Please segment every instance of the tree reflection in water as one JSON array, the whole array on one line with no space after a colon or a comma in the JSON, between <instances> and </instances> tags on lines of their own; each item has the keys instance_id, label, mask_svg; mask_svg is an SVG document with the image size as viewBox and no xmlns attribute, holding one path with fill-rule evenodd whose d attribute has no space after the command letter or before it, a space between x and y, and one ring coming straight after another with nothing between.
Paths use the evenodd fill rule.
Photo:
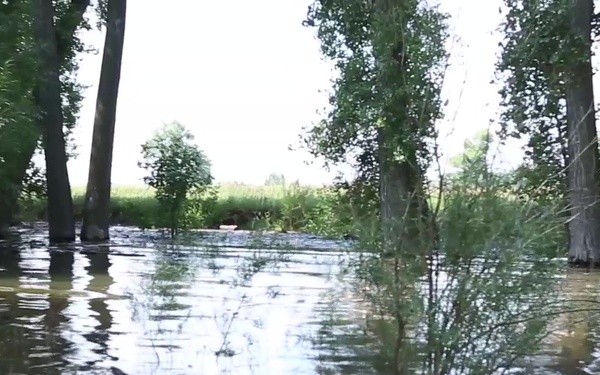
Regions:
<instances>
[{"instance_id":1,"label":"tree reflection in water","mask_svg":"<svg viewBox=\"0 0 600 375\"><path fill-rule=\"evenodd\" d=\"M67 332L70 325L70 318L65 312L69 307L71 300L70 292L73 288L73 277L74 253L69 249L50 250L50 262L48 271L50 278L50 282L49 286L50 292L48 301L49 305L44 318L45 328L42 332L46 332L48 343L48 347L43 351L54 357L57 368L66 368L68 364L67 356L75 351L73 344L63 336L63 332ZM49 361L41 356L40 365L48 365Z\"/></svg>"},{"instance_id":2,"label":"tree reflection in water","mask_svg":"<svg viewBox=\"0 0 600 375\"><path fill-rule=\"evenodd\" d=\"M94 344L92 352L97 355L92 358L92 354L82 370L88 370L97 368L100 363L106 360L117 360L117 358L112 356L108 353L109 349L108 343L110 336L110 331L113 325L113 318L108 306L106 294L114 281L109 272L111 265L108 246L99 246L92 249L88 248L83 252L89 264L85 268L90 280L86 289L94 294L88 301L88 306L97 323L92 327L91 331L83 335L89 342Z\"/></svg>"},{"instance_id":3,"label":"tree reflection in water","mask_svg":"<svg viewBox=\"0 0 600 375\"><path fill-rule=\"evenodd\" d=\"M29 346L25 343L26 337L24 333L24 328L13 324L15 317L19 314L18 309L19 302L15 293L18 287L14 282L19 280L22 274L20 266L19 266L21 259L18 247L3 245L0 249L0 277L1 281L0 294L0 322L0 373L7 374L23 372L27 371L28 365L25 360L26 356L25 350Z\"/></svg>"},{"instance_id":4,"label":"tree reflection in water","mask_svg":"<svg viewBox=\"0 0 600 375\"><path fill-rule=\"evenodd\" d=\"M70 303L69 292L72 287L74 256L73 252L54 249L49 251L49 259L34 259L33 251L25 246L12 245L0 248L0 276L2 280L0 291L0 318L5 323L0 326L0 373L5 374L21 373L46 375L63 373L67 364L66 357L73 352L73 346L62 334L70 323L68 315L64 313Z\"/></svg>"}]
</instances>

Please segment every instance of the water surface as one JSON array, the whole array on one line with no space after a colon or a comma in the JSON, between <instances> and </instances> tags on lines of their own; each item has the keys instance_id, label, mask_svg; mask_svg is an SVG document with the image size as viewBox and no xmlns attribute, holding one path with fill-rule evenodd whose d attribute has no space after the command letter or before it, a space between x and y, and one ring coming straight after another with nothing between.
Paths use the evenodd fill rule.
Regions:
<instances>
[{"instance_id":1,"label":"water surface","mask_svg":"<svg viewBox=\"0 0 600 375\"><path fill-rule=\"evenodd\" d=\"M340 253L334 251L340 244L301 235L270 236L258 239L245 232L208 232L180 246L160 237L158 233L137 231L130 228L114 228L111 246L94 246L48 247L44 240L44 227L37 226L20 230L20 241L13 244L3 243L0 254L0 374L64 374L111 373L110 367L115 367L128 374L198 374L245 373L314 374L317 356L310 339L320 328L319 308L322 293L332 287ZM343 310L343 303L336 308Z\"/></svg>"},{"instance_id":2,"label":"water surface","mask_svg":"<svg viewBox=\"0 0 600 375\"><path fill-rule=\"evenodd\" d=\"M345 279L338 279L344 244L301 234L254 234L247 232L200 232L175 244L156 233L121 227L112 228L111 244L101 246L48 246L45 240L46 229L42 223L20 229L14 241L0 242L0 374L46 375L53 374L113 374L116 369L130 375L169 374L375 374L373 353L359 326L366 314L357 297L346 291ZM600 344L597 314L592 308L585 312L562 317L552 324L565 328L554 338L545 355L532 359L531 371L547 374L599 374ZM587 306L598 301L599 273L570 272L565 277L566 289L572 298L586 299Z\"/></svg>"}]
</instances>

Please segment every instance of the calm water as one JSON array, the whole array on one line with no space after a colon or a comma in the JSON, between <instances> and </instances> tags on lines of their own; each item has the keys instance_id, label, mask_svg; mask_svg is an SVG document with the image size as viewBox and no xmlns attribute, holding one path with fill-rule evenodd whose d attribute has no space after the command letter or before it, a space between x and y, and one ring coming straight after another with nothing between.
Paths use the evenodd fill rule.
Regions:
<instances>
[{"instance_id":1,"label":"calm water","mask_svg":"<svg viewBox=\"0 0 600 375\"><path fill-rule=\"evenodd\" d=\"M356 356L361 351L345 349L341 343L367 349L366 343L352 332L363 313L347 294L338 280L341 243L295 234L257 236L242 232L209 232L177 245L152 232L142 232L129 228L113 228L111 246L47 247L43 224L20 230L19 241L0 244L0 374L44 375L49 374L140 374L373 374L368 355ZM570 330L556 339L547 357L534 360L545 373L575 374L600 372L593 363L600 355L595 320L590 312L573 318ZM574 296L597 300L598 274L571 273L566 280Z\"/></svg>"}]
</instances>

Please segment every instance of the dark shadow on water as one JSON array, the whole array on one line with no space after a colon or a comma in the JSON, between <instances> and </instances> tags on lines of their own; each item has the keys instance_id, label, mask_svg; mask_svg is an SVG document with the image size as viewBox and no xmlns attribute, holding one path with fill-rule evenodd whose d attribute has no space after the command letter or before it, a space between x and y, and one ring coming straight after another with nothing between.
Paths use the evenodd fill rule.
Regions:
<instances>
[{"instance_id":1,"label":"dark shadow on water","mask_svg":"<svg viewBox=\"0 0 600 375\"><path fill-rule=\"evenodd\" d=\"M18 246L13 244L7 243L3 243L0 247L0 276L4 279L18 279L22 275L22 271L19 265L21 259L20 250Z\"/></svg>"},{"instance_id":2,"label":"dark shadow on water","mask_svg":"<svg viewBox=\"0 0 600 375\"><path fill-rule=\"evenodd\" d=\"M49 306L44 317L45 327L45 333L49 341L49 345L43 354L53 356L56 369L60 374L60 368L66 368L69 364L67 357L75 352L75 348L73 344L70 340L66 339L64 333L68 331L70 324L70 319L65 312L69 307L71 303L70 293L73 288L73 270L75 261L73 252L68 250L64 251L50 251L50 259L48 271L50 277L49 290L50 288ZM46 358L40 365L46 365L49 363Z\"/></svg>"},{"instance_id":3,"label":"dark shadow on water","mask_svg":"<svg viewBox=\"0 0 600 375\"><path fill-rule=\"evenodd\" d=\"M96 248L91 251L85 251L85 256L89 264L84 268L91 279L87 286L87 290L93 293L98 293L97 297L93 297L88 300L88 306L97 323L92 327L91 331L83 335L86 340L94 345L92 351L95 356L86 361L86 365L81 370L88 371L97 367L98 364L107 360L111 361L119 359L109 354L109 347L108 343L111 336L111 330L113 326L113 318L107 302L106 294L114 281L109 272L111 265L109 254L110 248L106 246Z\"/></svg>"},{"instance_id":4,"label":"dark shadow on water","mask_svg":"<svg viewBox=\"0 0 600 375\"><path fill-rule=\"evenodd\" d=\"M23 334L26 328L13 324L15 317L19 316L19 302L11 285L17 284L22 272L20 265L21 258L17 247L4 244L0 249L0 323L0 363L0 373L7 374L22 372L26 371L28 365L25 361L25 357L24 352L29 345L27 341L27 335Z\"/></svg>"},{"instance_id":5,"label":"dark shadow on water","mask_svg":"<svg viewBox=\"0 0 600 375\"><path fill-rule=\"evenodd\" d=\"M10 246L0 248L0 319L4 323L0 325L0 374L34 374L47 375L64 373L68 363L65 358L73 351L73 344L63 335L70 322L64 313L70 304L68 293L72 287L74 256L72 252L64 252L54 251L49 253L49 260L29 258L25 247Z\"/></svg>"}]
</instances>

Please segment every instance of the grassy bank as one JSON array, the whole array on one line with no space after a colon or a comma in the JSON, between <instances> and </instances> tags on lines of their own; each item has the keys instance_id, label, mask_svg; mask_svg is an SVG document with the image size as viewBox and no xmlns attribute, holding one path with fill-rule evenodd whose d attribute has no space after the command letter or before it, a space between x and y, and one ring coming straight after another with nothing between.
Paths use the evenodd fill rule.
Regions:
<instances>
[{"instance_id":1,"label":"grassy bank","mask_svg":"<svg viewBox=\"0 0 600 375\"><path fill-rule=\"evenodd\" d=\"M221 225L236 225L241 229L276 229L299 230L304 227L309 213L319 204L319 189L315 187L275 186L257 186L237 184L225 184L218 187L218 199L206 215L205 222L205 228L217 228ZM134 187L121 186L112 188L111 213L112 221L116 224L131 225L143 228L151 228L157 226L158 206L151 189L144 187ZM45 220L47 215L45 201L36 199L21 202L21 219L25 221L40 220ZM73 187L73 193L76 219L81 220L85 191L85 187Z\"/></svg>"}]
</instances>

